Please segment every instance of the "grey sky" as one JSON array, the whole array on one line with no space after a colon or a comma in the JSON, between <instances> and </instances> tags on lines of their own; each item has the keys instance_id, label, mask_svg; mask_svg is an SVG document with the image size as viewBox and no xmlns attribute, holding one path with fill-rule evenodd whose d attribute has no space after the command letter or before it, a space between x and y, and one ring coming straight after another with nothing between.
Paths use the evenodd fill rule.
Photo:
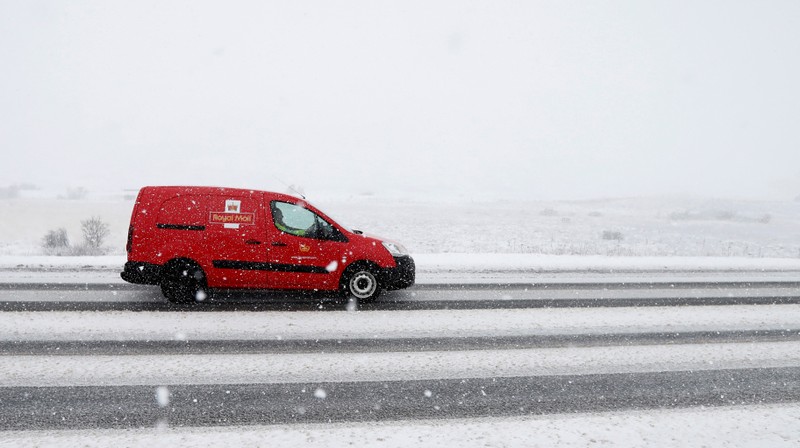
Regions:
<instances>
[{"instance_id":1,"label":"grey sky","mask_svg":"<svg viewBox=\"0 0 800 448\"><path fill-rule=\"evenodd\" d=\"M418 1L357 1L268 2L256 1L24 1L0 0L0 148L0 184L81 185L91 189L137 188L146 184L202 184L281 188L278 178L314 193L426 195L433 191L448 195L558 199L669 194L787 199L800 195L800 1Z\"/></svg>"}]
</instances>

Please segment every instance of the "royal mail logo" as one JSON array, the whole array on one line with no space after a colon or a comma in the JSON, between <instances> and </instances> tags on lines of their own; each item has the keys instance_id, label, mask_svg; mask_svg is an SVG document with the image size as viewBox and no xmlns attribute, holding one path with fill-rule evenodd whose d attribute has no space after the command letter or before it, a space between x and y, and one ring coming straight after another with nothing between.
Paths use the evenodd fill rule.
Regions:
<instances>
[{"instance_id":1,"label":"royal mail logo","mask_svg":"<svg viewBox=\"0 0 800 448\"><path fill-rule=\"evenodd\" d=\"M225 211L231 213L239 213L241 212L240 208L241 204L241 201L235 200L226 200Z\"/></svg>"},{"instance_id":2,"label":"royal mail logo","mask_svg":"<svg viewBox=\"0 0 800 448\"><path fill-rule=\"evenodd\" d=\"M250 225L254 224L254 213L241 213L241 200L225 200L224 212L210 212L209 222L215 224L223 224L225 228L239 228L239 225Z\"/></svg>"},{"instance_id":3,"label":"royal mail logo","mask_svg":"<svg viewBox=\"0 0 800 448\"><path fill-rule=\"evenodd\" d=\"M254 224L254 213L236 213L214 212L210 212L210 223L229 224Z\"/></svg>"}]
</instances>

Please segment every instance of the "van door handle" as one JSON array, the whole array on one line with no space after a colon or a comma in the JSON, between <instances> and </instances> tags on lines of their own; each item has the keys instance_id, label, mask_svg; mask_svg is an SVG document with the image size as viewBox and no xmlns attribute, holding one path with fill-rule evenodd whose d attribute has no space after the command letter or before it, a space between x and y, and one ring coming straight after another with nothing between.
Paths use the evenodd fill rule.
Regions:
<instances>
[{"instance_id":1,"label":"van door handle","mask_svg":"<svg viewBox=\"0 0 800 448\"><path fill-rule=\"evenodd\" d=\"M245 244L253 245L257 245L261 244L261 241L250 239L245 241Z\"/></svg>"},{"instance_id":2,"label":"van door handle","mask_svg":"<svg viewBox=\"0 0 800 448\"><path fill-rule=\"evenodd\" d=\"M282 242L274 242L273 241L272 246L277 247L283 247L287 246L287 244Z\"/></svg>"}]
</instances>

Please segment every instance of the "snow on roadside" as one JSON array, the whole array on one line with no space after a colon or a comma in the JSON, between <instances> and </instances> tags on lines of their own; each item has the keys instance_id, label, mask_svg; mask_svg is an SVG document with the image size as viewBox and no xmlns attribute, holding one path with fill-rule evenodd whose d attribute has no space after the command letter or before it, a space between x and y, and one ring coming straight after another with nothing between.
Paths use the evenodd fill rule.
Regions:
<instances>
[{"instance_id":1,"label":"snow on roadside","mask_svg":"<svg viewBox=\"0 0 800 448\"><path fill-rule=\"evenodd\" d=\"M748 447L794 448L800 444L800 407L796 404L770 405L617 412L514 417L322 424L197 428L170 428L158 427L150 428L118 430L81 430L0 432L0 447L31 446L67 448L118 446L149 448L156 446L192 446L225 447L231 446L332 448L356 446L379 446L387 448L476 446L565 448L569 447L610 446L653 448L680 448L690 446L701 446L721 448Z\"/></svg>"},{"instance_id":2,"label":"snow on roadside","mask_svg":"<svg viewBox=\"0 0 800 448\"><path fill-rule=\"evenodd\" d=\"M74 269L78 268L98 270L99 269L121 269L127 260L125 256L43 256L45 255L26 256L0 255L0 269L42 270L55 269Z\"/></svg>"},{"instance_id":3,"label":"snow on roadside","mask_svg":"<svg viewBox=\"0 0 800 448\"><path fill-rule=\"evenodd\" d=\"M483 283L531 283L549 281L611 281L628 282L652 279L674 281L689 278L695 281L752 281L764 277L800 280L800 259L778 258L696 257L625 257L513 254L449 254L413 254L417 269L416 284L449 283L478 284ZM0 283L92 283L115 284L126 283L118 276L127 259L122 256L76 257L33 256L0 256Z\"/></svg>"},{"instance_id":4,"label":"snow on roadside","mask_svg":"<svg viewBox=\"0 0 800 448\"><path fill-rule=\"evenodd\" d=\"M573 308L467 310L440 310L333 312L302 311L292 312L241 312L207 313L110 311L101 313L90 311L17 312L0 313L0 341L30 340L41 341L107 340L111 341L228 340L326 340L396 338L488 337L561 334L607 334L619 332L632 333L747 330L800 330L800 305L729 305L694 307Z\"/></svg>"},{"instance_id":5,"label":"snow on roadside","mask_svg":"<svg viewBox=\"0 0 800 448\"><path fill-rule=\"evenodd\" d=\"M800 258L699 257L654 257L555 255L498 253L424 253L412 255L420 272L445 270L464 271L529 271L538 272L561 271L659 271L665 270L680 271L719 271L800 270ZM127 260L125 256L88 256L84 257L34 256L17 256L1 255L0 260L0 269L33 269L37 270L58 269L121 269Z\"/></svg>"},{"instance_id":6,"label":"snow on roadside","mask_svg":"<svg viewBox=\"0 0 800 448\"><path fill-rule=\"evenodd\" d=\"M714 257L655 257L552 255L530 254L415 254L414 258L421 270L430 271L448 269L474 271L478 270L495 271L522 270L527 271L649 271L675 270L681 271L772 270L800 270L800 259L780 258Z\"/></svg>"}]
</instances>

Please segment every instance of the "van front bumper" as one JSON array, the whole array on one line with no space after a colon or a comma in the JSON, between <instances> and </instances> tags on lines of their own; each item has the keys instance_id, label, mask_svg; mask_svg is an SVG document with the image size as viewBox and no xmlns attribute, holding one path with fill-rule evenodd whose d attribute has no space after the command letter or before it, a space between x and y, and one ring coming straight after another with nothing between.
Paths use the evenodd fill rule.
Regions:
<instances>
[{"instance_id":1,"label":"van front bumper","mask_svg":"<svg viewBox=\"0 0 800 448\"><path fill-rule=\"evenodd\" d=\"M123 272L120 273L121 278L127 282L137 284L141 284L156 285L160 284L162 272L162 266L155 264L142 262L129 261L125 263Z\"/></svg>"},{"instance_id":2,"label":"van front bumper","mask_svg":"<svg viewBox=\"0 0 800 448\"><path fill-rule=\"evenodd\" d=\"M387 268L383 270L383 280L385 289L392 290L407 288L411 286L415 283L415 264L413 258L409 256L394 257L396 266L392 268Z\"/></svg>"}]
</instances>

